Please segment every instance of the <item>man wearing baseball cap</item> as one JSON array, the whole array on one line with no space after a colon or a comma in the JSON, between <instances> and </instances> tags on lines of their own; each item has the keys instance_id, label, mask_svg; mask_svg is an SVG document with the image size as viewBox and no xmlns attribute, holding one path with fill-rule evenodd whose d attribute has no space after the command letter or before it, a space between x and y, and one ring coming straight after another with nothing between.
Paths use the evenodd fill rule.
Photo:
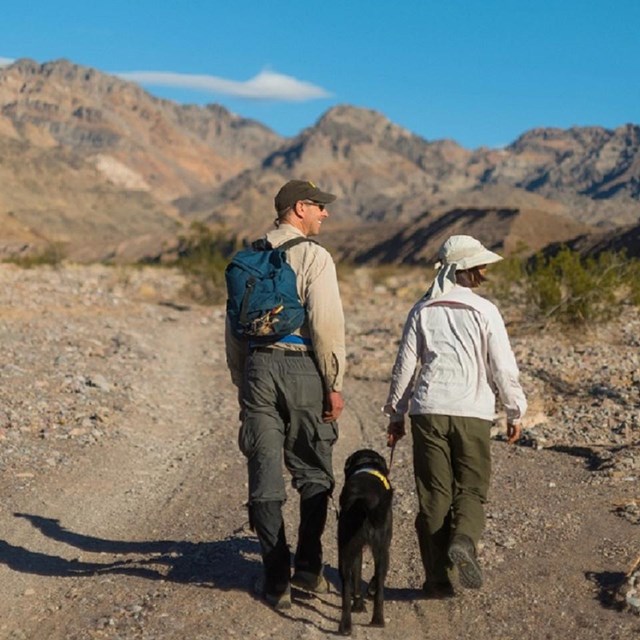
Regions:
<instances>
[{"instance_id":1,"label":"man wearing baseball cap","mask_svg":"<svg viewBox=\"0 0 640 640\"><path fill-rule=\"evenodd\" d=\"M274 201L276 211L279 217L284 214L298 202L303 202L308 201L312 203L323 205L328 205L336 200L336 195L321 191L313 182L298 180L291 180L283 185L276 195Z\"/></svg>"},{"instance_id":2,"label":"man wearing baseball cap","mask_svg":"<svg viewBox=\"0 0 640 640\"><path fill-rule=\"evenodd\" d=\"M528 406L519 381L519 372L502 317L497 307L473 291L484 282L487 265L503 260L470 235L454 235L440 247L437 274L431 287L409 313L392 373L392 380L384 411L389 416L388 443L392 447L404 434L404 415L409 412L413 444L413 461L419 508L415 523L426 578L424 589L429 597L441 598L455 595L448 570L455 565L462 586L476 589L482 585L483 577L476 555L476 546L485 525L484 505L488 491L491 471L490 448L490 430L495 417L496 391L507 413L507 441L512 444L521 436L519 423Z\"/></svg>"},{"instance_id":3,"label":"man wearing baseball cap","mask_svg":"<svg viewBox=\"0 0 640 640\"><path fill-rule=\"evenodd\" d=\"M344 407L342 388L345 366L345 336L343 311L334 261L328 251L314 241L308 239L286 249L287 260L296 274L298 295L305 309L306 318L301 328L275 343L247 348L226 330L227 361L233 381L239 390L242 420L238 443L248 463L250 521L261 545L264 573L258 587L260 593L272 607L279 610L291 607L291 585L315 593L326 593L329 585L323 573L321 537L326 523L328 501L335 484L332 465L332 448L338 437L337 420ZM266 234L266 239L273 248L295 239L306 239L318 235L329 214L327 207L337 196L323 191L310 181L292 180L282 186L275 197L276 228ZM283 458L300 498L300 518L293 576L282 513L282 505L286 498L282 468Z\"/></svg>"}]
</instances>

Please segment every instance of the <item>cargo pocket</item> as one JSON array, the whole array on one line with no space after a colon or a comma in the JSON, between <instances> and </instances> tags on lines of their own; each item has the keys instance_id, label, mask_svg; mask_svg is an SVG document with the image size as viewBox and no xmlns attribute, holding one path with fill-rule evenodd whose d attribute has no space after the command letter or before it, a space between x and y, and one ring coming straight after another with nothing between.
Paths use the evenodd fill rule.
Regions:
<instances>
[{"instance_id":1,"label":"cargo pocket","mask_svg":"<svg viewBox=\"0 0 640 640\"><path fill-rule=\"evenodd\" d=\"M245 422L240 428L238 434L238 447L245 457L249 457L255 446L255 438L253 435L253 429L250 428L250 423Z\"/></svg>"},{"instance_id":2,"label":"cargo pocket","mask_svg":"<svg viewBox=\"0 0 640 640\"><path fill-rule=\"evenodd\" d=\"M292 379L295 386L295 396L294 400L296 408L301 409L312 409L322 411L323 402L324 396L322 383L318 375L314 373L298 373Z\"/></svg>"},{"instance_id":3,"label":"cargo pocket","mask_svg":"<svg viewBox=\"0 0 640 640\"><path fill-rule=\"evenodd\" d=\"M337 440L338 436L337 423L333 422L327 423L321 422L316 425L316 429L315 440L332 446Z\"/></svg>"}]
</instances>

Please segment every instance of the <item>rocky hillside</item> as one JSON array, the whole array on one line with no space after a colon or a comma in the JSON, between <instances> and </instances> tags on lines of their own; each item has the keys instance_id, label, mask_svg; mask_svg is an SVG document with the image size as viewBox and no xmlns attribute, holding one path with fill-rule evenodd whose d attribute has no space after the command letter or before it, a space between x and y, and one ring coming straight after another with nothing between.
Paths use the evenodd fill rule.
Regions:
<instances>
[{"instance_id":1,"label":"rocky hillside","mask_svg":"<svg viewBox=\"0 0 640 640\"><path fill-rule=\"evenodd\" d=\"M531 130L505 148L467 150L450 140L428 141L398 126L375 111L343 105L330 109L313 125L291 139L282 138L259 123L236 116L219 105L186 106L152 97L137 85L64 60L41 64L26 59L0 69L0 253L6 254L58 241L72 257L83 259L134 257L162 252L192 220L201 220L239 234L254 235L271 226L272 197L282 183L293 176L310 178L340 196L331 214L343 240L333 243L361 260L383 252L391 259L406 260L406 248L389 245L390 237L411 237L416 227L429 220L418 236L430 235L435 225L445 233L492 220L491 237L507 248L514 218L526 220L517 239L536 249L544 240L561 241L593 232L584 225L610 229L636 224L640 216L640 125L629 124L612 131L598 127Z\"/></svg>"},{"instance_id":2,"label":"rocky hillside","mask_svg":"<svg viewBox=\"0 0 640 640\"><path fill-rule=\"evenodd\" d=\"M203 108L185 106L152 97L135 84L62 60L41 65L29 60L21 60L0 72L0 100L3 125L1 130L7 137L26 141L39 148L61 147L72 150L84 159L92 161L100 172L113 183L125 189L150 191L158 200L169 201L199 189L215 187L267 154L281 143L281 138L259 123L243 119L216 105Z\"/></svg>"},{"instance_id":3,"label":"rocky hillside","mask_svg":"<svg viewBox=\"0 0 640 640\"><path fill-rule=\"evenodd\" d=\"M429 264L436 262L438 249L448 236L455 233L466 233L481 239L488 246L502 254L509 254L516 251L536 252L555 242L569 242L578 237L591 237L592 231L590 227L565 217L541 210L511 208L457 208L438 216L426 212L411 223L399 229L391 230L386 234L378 234L377 239L369 243L364 251L356 246L338 245L340 249L344 246L353 261L360 264L375 263Z\"/></svg>"},{"instance_id":4,"label":"rocky hillside","mask_svg":"<svg viewBox=\"0 0 640 640\"><path fill-rule=\"evenodd\" d=\"M598 255L603 252L613 251L614 252L624 252L628 257L640 258L640 225L630 225L624 227L598 233L590 233L578 236L565 243L572 248L583 253Z\"/></svg>"},{"instance_id":5,"label":"rocky hillside","mask_svg":"<svg viewBox=\"0 0 640 640\"><path fill-rule=\"evenodd\" d=\"M640 127L629 125L614 131L602 129L536 130L524 135L506 149L469 151L449 140L427 141L394 124L376 112L339 105L328 111L314 126L307 129L265 159L262 164L230 181L195 205L193 200L181 203L182 211L204 215L211 210L210 219L220 220L229 217L253 217L252 200L273 183L277 184L291 175L313 176L316 181L341 196L335 216L344 219L408 221L428 208L439 210L461 206L522 207L561 213L581 222L619 224L636 222L640 213Z\"/></svg>"},{"instance_id":6,"label":"rocky hillside","mask_svg":"<svg viewBox=\"0 0 640 640\"><path fill-rule=\"evenodd\" d=\"M253 164L282 143L280 137L262 125L236 116L219 106L193 107L153 98L136 85L63 60L40 65L30 60L21 60L0 71L0 222L19 228L14 233L0 236L0 249L9 250L24 243L46 240L67 244L80 256L104 257L125 241L140 236L172 237L184 223L171 203L176 198L218 185Z\"/></svg>"}]
</instances>

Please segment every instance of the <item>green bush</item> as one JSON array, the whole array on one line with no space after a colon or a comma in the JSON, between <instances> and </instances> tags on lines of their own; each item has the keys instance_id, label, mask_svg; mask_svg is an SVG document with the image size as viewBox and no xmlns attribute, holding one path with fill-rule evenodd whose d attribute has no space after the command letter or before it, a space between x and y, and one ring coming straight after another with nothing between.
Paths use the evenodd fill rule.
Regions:
<instances>
[{"instance_id":1,"label":"green bush","mask_svg":"<svg viewBox=\"0 0 640 640\"><path fill-rule=\"evenodd\" d=\"M627 289L628 301L635 306L640 306L640 260L634 259L629 262L626 269L625 281L625 285Z\"/></svg>"},{"instance_id":2,"label":"green bush","mask_svg":"<svg viewBox=\"0 0 640 640\"><path fill-rule=\"evenodd\" d=\"M638 260L627 258L624 253L604 252L597 256L583 256L565 246L551 256L539 254L526 261L518 258L505 260L492 271L491 291L500 301L511 303L518 301L524 304L529 319L535 322L550 322L555 321L565 324L580 325L586 323L604 322L619 313L621 305L625 303L640 305L640 264Z\"/></svg>"},{"instance_id":3,"label":"green bush","mask_svg":"<svg viewBox=\"0 0 640 640\"><path fill-rule=\"evenodd\" d=\"M523 259L517 255L511 255L500 262L491 265L488 271L488 281L487 285L491 294L501 301L513 304L518 304L522 302L522 297L523 289L521 285L525 277L525 263Z\"/></svg>"},{"instance_id":4,"label":"green bush","mask_svg":"<svg viewBox=\"0 0 640 640\"><path fill-rule=\"evenodd\" d=\"M226 299L226 291L224 277L224 273L229 257L236 247L236 241L222 233L215 233L203 223L194 222L191 226L189 235L180 238L178 257L176 264L181 270L190 276L184 293L192 299L203 304L223 304Z\"/></svg>"},{"instance_id":5,"label":"green bush","mask_svg":"<svg viewBox=\"0 0 640 640\"><path fill-rule=\"evenodd\" d=\"M62 243L53 243L47 244L40 252L10 257L5 260L5 262L12 263L24 268L31 268L44 265L59 267L66 257L66 252Z\"/></svg>"}]
</instances>

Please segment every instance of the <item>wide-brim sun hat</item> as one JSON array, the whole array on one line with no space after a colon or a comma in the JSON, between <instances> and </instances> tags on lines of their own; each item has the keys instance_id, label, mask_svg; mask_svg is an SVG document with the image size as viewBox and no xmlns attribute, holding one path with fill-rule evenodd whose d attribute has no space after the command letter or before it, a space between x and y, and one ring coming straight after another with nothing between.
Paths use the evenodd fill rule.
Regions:
<instances>
[{"instance_id":1,"label":"wide-brim sun hat","mask_svg":"<svg viewBox=\"0 0 640 640\"><path fill-rule=\"evenodd\" d=\"M455 265L457 271L467 270L474 267L491 264L501 261L503 257L486 248L479 240L467 235L455 235L448 238L439 249L436 268L447 265Z\"/></svg>"}]
</instances>

